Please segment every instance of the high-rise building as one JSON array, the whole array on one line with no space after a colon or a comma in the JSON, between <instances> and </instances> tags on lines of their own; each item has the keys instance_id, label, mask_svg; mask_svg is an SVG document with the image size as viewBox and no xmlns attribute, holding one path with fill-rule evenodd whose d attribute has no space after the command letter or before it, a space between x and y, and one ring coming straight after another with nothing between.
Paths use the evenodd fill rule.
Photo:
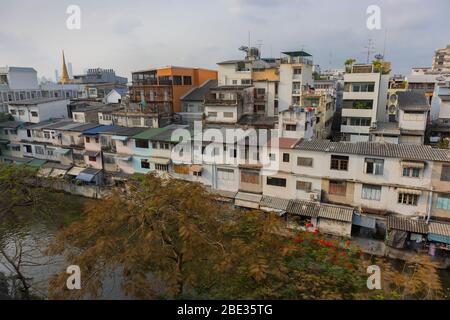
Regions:
<instances>
[{"instance_id":1,"label":"high-rise building","mask_svg":"<svg viewBox=\"0 0 450 320\"><path fill-rule=\"evenodd\" d=\"M341 131L345 140L354 142L359 141L369 141L369 137L370 129L376 127L378 122L387 122L388 118L386 108L389 80L389 74L384 74L383 70L378 70L373 64L355 64L350 67L344 77L344 85L343 104L341 124Z\"/></svg>"},{"instance_id":2,"label":"high-rise building","mask_svg":"<svg viewBox=\"0 0 450 320\"><path fill-rule=\"evenodd\" d=\"M450 45L446 45L448 46L445 48L435 50L435 54L433 58L432 67L432 71L445 72L450 72Z\"/></svg>"}]
</instances>

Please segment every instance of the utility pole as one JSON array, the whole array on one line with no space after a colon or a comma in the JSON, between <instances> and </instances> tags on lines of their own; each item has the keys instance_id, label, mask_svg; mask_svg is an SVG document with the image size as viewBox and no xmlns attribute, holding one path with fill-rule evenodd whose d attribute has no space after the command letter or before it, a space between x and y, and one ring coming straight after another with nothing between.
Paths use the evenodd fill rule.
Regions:
<instances>
[{"instance_id":1,"label":"utility pole","mask_svg":"<svg viewBox=\"0 0 450 320\"><path fill-rule=\"evenodd\" d=\"M370 59L371 55L375 52L374 49L374 44L372 39L370 38L368 39L368 43L364 48L368 51L364 51L364 53L367 53L367 64L369 64L370 63Z\"/></svg>"}]
</instances>

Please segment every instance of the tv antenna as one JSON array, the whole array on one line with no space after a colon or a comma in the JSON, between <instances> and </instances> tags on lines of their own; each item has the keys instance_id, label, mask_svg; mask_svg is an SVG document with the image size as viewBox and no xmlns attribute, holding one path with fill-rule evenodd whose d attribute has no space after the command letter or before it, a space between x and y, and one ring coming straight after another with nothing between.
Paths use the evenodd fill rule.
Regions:
<instances>
[{"instance_id":1,"label":"tv antenna","mask_svg":"<svg viewBox=\"0 0 450 320\"><path fill-rule=\"evenodd\" d=\"M366 53L367 53L367 64L371 63L370 62L370 59L371 55L375 52L374 49L375 51L373 40L370 38L369 37L367 45L364 48L367 50L363 52Z\"/></svg>"}]
</instances>

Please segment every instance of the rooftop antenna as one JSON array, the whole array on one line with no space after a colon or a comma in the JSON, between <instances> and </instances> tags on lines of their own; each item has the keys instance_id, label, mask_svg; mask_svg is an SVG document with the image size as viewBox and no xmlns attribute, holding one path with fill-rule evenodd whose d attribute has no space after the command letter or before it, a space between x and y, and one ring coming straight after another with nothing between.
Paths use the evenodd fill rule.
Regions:
<instances>
[{"instance_id":1,"label":"rooftop antenna","mask_svg":"<svg viewBox=\"0 0 450 320\"><path fill-rule=\"evenodd\" d=\"M386 51L386 46L388 33L388 29L386 27L384 40L383 51L383 57L385 57Z\"/></svg>"},{"instance_id":2,"label":"rooftop antenna","mask_svg":"<svg viewBox=\"0 0 450 320\"><path fill-rule=\"evenodd\" d=\"M371 55L375 52L374 49L375 49L374 46L373 40L370 38L369 37L367 45L364 48L368 51L363 52L365 53L367 52L367 64L371 63L370 62L370 59Z\"/></svg>"}]
</instances>

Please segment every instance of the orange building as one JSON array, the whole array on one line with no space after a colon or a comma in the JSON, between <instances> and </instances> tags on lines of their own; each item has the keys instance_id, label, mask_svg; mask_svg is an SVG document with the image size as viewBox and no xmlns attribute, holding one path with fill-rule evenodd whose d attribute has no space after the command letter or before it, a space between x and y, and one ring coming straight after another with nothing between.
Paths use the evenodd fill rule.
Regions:
<instances>
[{"instance_id":1,"label":"orange building","mask_svg":"<svg viewBox=\"0 0 450 320\"><path fill-rule=\"evenodd\" d=\"M193 88L201 85L209 79L218 79L218 75L217 71L197 68L187 68L170 66L162 68L139 71L132 73L132 85L130 92L131 101L136 102L140 102L144 99L149 109L161 113L174 113L181 112L181 103L180 98Z\"/></svg>"}]
</instances>

